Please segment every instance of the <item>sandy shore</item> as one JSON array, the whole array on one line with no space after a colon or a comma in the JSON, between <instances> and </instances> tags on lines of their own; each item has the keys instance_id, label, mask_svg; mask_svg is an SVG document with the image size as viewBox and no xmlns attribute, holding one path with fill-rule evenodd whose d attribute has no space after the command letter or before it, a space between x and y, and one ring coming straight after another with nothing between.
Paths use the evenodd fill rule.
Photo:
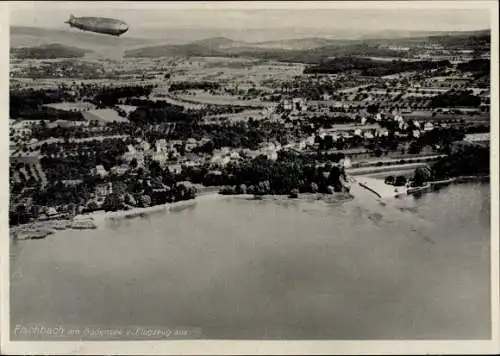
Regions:
<instances>
[{"instance_id":1,"label":"sandy shore","mask_svg":"<svg viewBox=\"0 0 500 356\"><path fill-rule=\"evenodd\" d=\"M214 192L200 195L194 199L142 208L135 208L128 210L113 211L113 212L98 211L90 213L77 215L72 221L89 221L99 228L103 226L107 221L114 220L118 220L144 216L156 213L167 213L171 211L181 210L186 207L193 206L201 202L219 200L237 199L246 200L291 200L298 201L302 200L313 201L322 200L328 202L337 202L352 199L352 195L337 193L332 195L322 194L300 194L298 198L292 199L285 195L269 195L257 196L250 194L228 195L224 195ZM56 225L61 225L60 221L57 220L53 221L38 221L26 224L11 227L10 232L11 236L27 235L31 233L38 235L44 232L48 235L52 234L58 230L65 230L55 228ZM67 220L67 228L71 228L71 220Z\"/></svg>"}]
</instances>

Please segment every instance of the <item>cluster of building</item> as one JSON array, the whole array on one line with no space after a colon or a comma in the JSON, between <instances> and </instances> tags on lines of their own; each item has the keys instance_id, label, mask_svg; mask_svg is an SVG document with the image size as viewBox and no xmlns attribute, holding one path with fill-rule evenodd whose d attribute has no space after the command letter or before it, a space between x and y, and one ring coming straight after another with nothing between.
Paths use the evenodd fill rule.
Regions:
<instances>
[{"instance_id":1,"label":"cluster of building","mask_svg":"<svg viewBox=\"0 0 500 356\"><path fill-rule=\"evenodd\" d=\"M159 138L152 141L115 131L112 127L128 121L127 116L137 107L121 105L111 108L97 109L95 105L85 102L85 96L73 103L46 104L45 108L82 113L83 121L59 120L45 123L48 128L58 127L83 131L88 137L64 139L60 137L37 140L32 131L41 123L34 121L10 121L11 181L18 183L34 180L46 184L47 178L40 164L42 156L40 149L44 144L63 143L67 145L97 140L128 141L125 152L116 160L121 163L107 169L102 165L95 165L89 173L104 178L111 174L121 176L128 174L137 167L146 167L150 159L174 173L181 173L183 167L208 166L211 172L216 172L226 165L261 155L276 161L281 150L293 150L301 152L313 152L318 146L317 139L346 140L359 138L361 142L375 141L389 136L388 121L394 129L393 133L399 140L409 142L438 127L448 127L444 116L458 119L483 117L489 120L489 87L484 87L469 73L463 73L452 68L440 72L404 73L379 78L365 77L350 72L320 75L302 75L302 66L284 68L293 71L295 75L285 74L274 78L272 65L267 68L268 74L259 76L255 68L251 71L245 66L238 70L238 76L212 67L212 74L202 65L181 63L177 76L183 80L198 76L196 70L215 76L226 96L229 88L250 88L255 88L259 95L255 98L263 108L229 114L247 119L250 115L257 119L283 123L289 131L299 131L317 117L325 118L325 124L314 127L314 133L298 135L287 145L273 141L264 142L255 150L225 147L201 154L198 149L209 143L209 138L178 140ZM174 60L134 59L110 63L94 62L86 60L64 61L34 61L12 62L11 75L21 87L44 85L43 79L34 82L26 78L49 78L46 85L60 85L79 96L79 91L92 90L101 77L107 86L147 83L161 83L149 99L162 92L170 101L168 86L172 79L164 74L179 64ZM467 50L450 50L437 45L429 44L415 50L405 46L386 46L391 50L410 54L417 60L427 59L436 60L444 58L453 62L464 62L478 55ZM481 98L481 105L476 108L434 108L429 106L431 98L451 90L466 91ZM357 159L370 157L373 153L361 144L348 150L335 150L345 154L346 166ZM149 126L150 132L167 134L176 130L176 123ZM100 202L112 191L112 184L97 185L95 194ZM465 137L470 142L486 142L490 137L483 133L475 133ZM221 114L211 115L207 112L205 123L218 123L213 119L231 115ZM176 104L186 103L186 109L193 109L188 100L180 98ZM68 156L77 154L71 149L57 154ZM71 78L89 78L90 84L80 80ZM218 105L230 105L230 100ZM311 90L316 98L311 99Z\"/></svg>"}]
</instances>

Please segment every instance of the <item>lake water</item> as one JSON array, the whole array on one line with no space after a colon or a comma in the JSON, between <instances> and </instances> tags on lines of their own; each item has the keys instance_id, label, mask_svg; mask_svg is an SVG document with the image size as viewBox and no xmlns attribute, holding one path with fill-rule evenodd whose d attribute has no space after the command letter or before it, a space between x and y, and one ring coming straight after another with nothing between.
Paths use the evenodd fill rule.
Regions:
<instances>
[{"instance_id":1,"label":"lake water","mask_svg":"<svg viewBox=\"0 0 500 356\"><path fill-rule=\"evenodd\" d=\"M20 324L125 326L129 325L199 327L206 338L369 339L429 339L490 338L490 186L480 183L450 186L417 199L412 197L383 206L374 200L362 198L339 204L316 202L221 200L202 202L181 211L111 223L103 230L59 232L43 240L19 241L11 245L11 327Z\"/></svg>"}]
</instances>

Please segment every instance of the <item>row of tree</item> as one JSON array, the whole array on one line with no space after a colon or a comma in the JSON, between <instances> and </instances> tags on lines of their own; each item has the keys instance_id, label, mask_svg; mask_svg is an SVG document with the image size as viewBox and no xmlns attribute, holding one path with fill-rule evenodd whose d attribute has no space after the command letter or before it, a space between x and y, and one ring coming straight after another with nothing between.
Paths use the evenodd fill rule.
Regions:
<instances>
[{"instance_id":1,"label":"row of tree","mask_svg":"<svg viewBox=\"0 0 500 356\"><path fill-rule=\"evenodd\" d=\"M479 145L465 144L463 145L456 145L447 157L441 159L432 165L431 170L431 177L436 180L440 179L444 179L452 177L480 175L488 175L490 171L490 152L489 147L484 147Z\"/></svg>"},{"instance_id":2,"label":"row of tree","mask_svg":"<svg viewBox=\"0 0 500 356\"><path fill-rule=\"evenodd\" d=\"M438 160L429 167L420 167L415 170L411 182L412 186L418 187L422 186L431 181L436 181L463 176L484 176L489 175L489 163L490 153L487 147L476 145L456 145L454 150L448 155ZM398 185L398 177L388 176L385 180L386 184ZM400 178L399 183L402 185L406 184L406 180Z\"/></svg>"},{"instance_id":3,"label":"row of tree","mask_svg":"<svg viewBox=\"0 0 500 356\"><path fill-rule=\"evenodd\" d=\"M201 81L203 82L176 82L171 84L169 90L173 92L175 91L198 90L206 90L204 91L212 90L216 90L220 88L220 84L215 82Z\"/></svg>"},{"instance_id":4,"label":"row of tree","mask_svg":"<svg viewBox=\"0 0 500 356\"><path fill-rule=\"evenodd\" d=\"M280 151L277 160L269 160L264 156L260 156L242 163L229 165L216 174L208 174L204 179L204 185L222 185L232 187L246 187L246 192L250 194L290 194L296 190L300 192L317 192L330 193L334 191L339 192L345 190L341 180L346 178L343 168L336 165L318 166L311 160L296 153L288 151ZM222 190L223 193L239 193L238 188L234 189Z\"/></svg>"},{"instance_id":5,"label":"row of tree","mask_svg":"<svg viewBox=\"0 0 500 356\"><path fill-rule=\"evenodd\" d=\"M466 91L451 92L451 91L433 97L430 101L429 106L434 108L453 107L479 107L481 103L481 98L470 93Z\"/></svg>"},{"instance_id":6,"label":"row of tree","mask_svg":"<svg viewBox=\"0 0 500 356\"><path fill-rule=\"evenodd\" d=\"M399 60L387 61L378 61L367 58L351 57L338 57L324 62L318 65L308 67L304 69L304 74L333 74L342 73L348 71L360 71L361 75L378 77L395 74L408 71L422 71L432 69L448 68L452 66L449 61L403 61Z\"/></svg>"}]
</instances>

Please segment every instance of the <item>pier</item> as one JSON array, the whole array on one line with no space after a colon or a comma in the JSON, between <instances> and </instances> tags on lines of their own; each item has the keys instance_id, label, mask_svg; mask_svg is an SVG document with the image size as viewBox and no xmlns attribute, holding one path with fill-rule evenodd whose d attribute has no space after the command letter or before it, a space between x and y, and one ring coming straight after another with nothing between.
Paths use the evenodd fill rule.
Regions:
<instances>
[{"instance_id":1,"label":"pier","mask_svg":"<svg viewBox=\"0 0 500 356\"><path fill-rule=\"evenodd\" d=\"M406 195L406 186L397 187L390 185L384 184L386 183L382 180L363 176L359 176L351 179L352 183L351 190L355 196L357 191L359 191L360 187L374 194L378 198L383 199L390 198L394 198L400 195Z\"/></svg>"}]
</instances>

